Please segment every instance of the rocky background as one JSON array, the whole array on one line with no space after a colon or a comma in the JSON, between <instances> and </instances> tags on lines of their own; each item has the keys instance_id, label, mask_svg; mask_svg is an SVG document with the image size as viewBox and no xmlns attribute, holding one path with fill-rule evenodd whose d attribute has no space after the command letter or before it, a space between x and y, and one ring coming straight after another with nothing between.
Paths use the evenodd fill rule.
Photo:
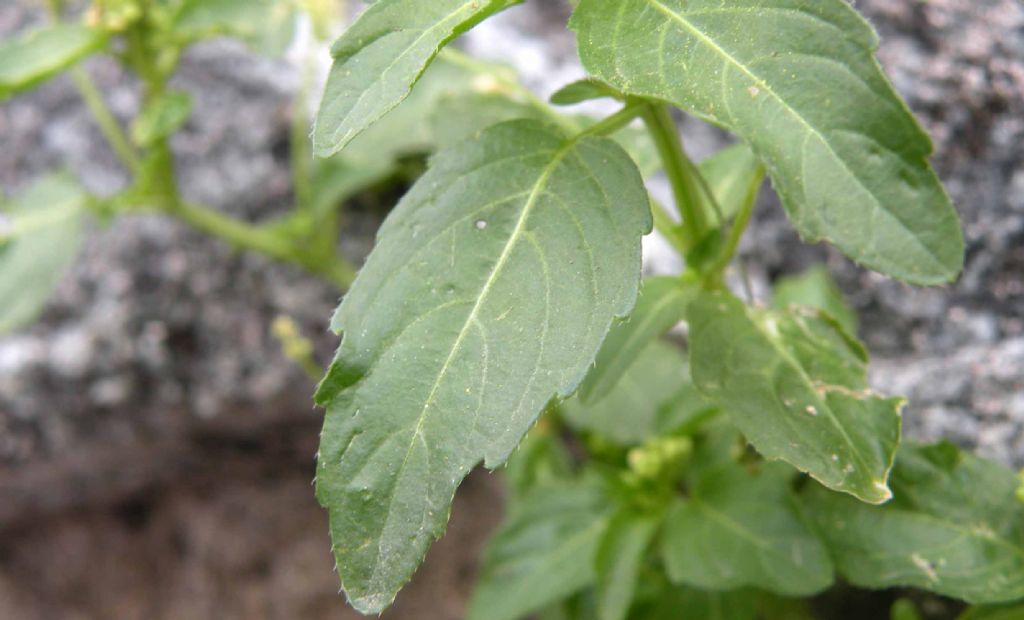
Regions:
<instances>
[{"instance_id":1,"label":"rocky background","mask_svg":"<svg viewBox=\"0 0 1024 620\"><path fill-rule=\"evenodd\" d=\"M312 382L284 357L268 331L274 316L289 315L316 341L319 359L327 361L336 341L324 329L339 293L299 271L231 250L160 216L132 216L92 230L83 252L38 324L0 340L0 618L349 618L332 569L325 519L310 488L320 417L311 404ZM883 35L880 60L936 143L935 165L961 212L968 242L966 272L956 285L935 289L914 289L859 270L829 248L802 246L771 196L762 203L741 252L757 296L765 300L771 280L825 260L861 316L861 334L873 353L873 382L878 389L911 397L904 424L911 438L948 438L1013 466L1024 465L1024 44L1024 7L1016 0L861 0L857 4ZM298 72L290 62L256 57L239 44L220 41L200 45L186 56L175 84L193 95L195 115L174 142L180 184L188 197L257 220L289 205L288 120ZM0 105L0 185L11 192L50 168L68 168L95 193L113 192L127 180L67 79L60 79ZM498 476L477 471L458 493L450 529L386 618L458 618L472 583L480 543L501 516ZM532 0L479 27L464 43L471 52L513 62L541 95L581 75L571 36L564 30L567 2ZM106 58L86 63L117 115L128 118L139 105L138 85ZM386 200L350 205L345 250L355 257L366 254ZM0 4L0 37L30 27L41 18L37 7L16 1ZM721 132L688 119L683 124L688 150L700 157L725 143ZM649 264L659 270L665 263L653 243Z\"/></svg>"}]
</instances>

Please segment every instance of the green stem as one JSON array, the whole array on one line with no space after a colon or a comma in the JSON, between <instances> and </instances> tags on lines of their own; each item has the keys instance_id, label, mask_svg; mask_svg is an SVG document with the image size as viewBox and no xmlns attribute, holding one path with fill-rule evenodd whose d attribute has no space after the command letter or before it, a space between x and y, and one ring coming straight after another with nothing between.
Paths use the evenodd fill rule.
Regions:
<instances>
[{"instance_id":1,"label":"green stem","mask_svg":"<svg viewBox=\"0 0 1024 620\"><path fill-rule=\"evenodd\" d=\"M630 102L617 112L605 118L584 130L577 133L575 137L577 139L588 136L606 136L614 133L626 126L636 118L642 114L646 104L635 102Z\"/></svg>"},{"instance_id":2,"label":"green stem","mask_svg":"<svg viewBox=\"0 0 1024 620\"><path fill-rule=\"evenodd\" d=\"M687 250L692 249L707 232L709 227L700 199L700 187L699 174L684 152L677 128L666 106L659 104L649 104L643 107L642 115L659 153L683 222L682 235Z\"/></svg>"},{"instance_id":3,"label":"green stem","mask_svg":"<svg viewBox=\"0 0 1024 620\"><path fill-rule=\"evenodd\" d=\"M88 74L82 68L72 68L70 74L101 132L123 165L135 174L140 170L140 162L138 156L125 135L121 127Z\"/></svg>"},{"instance_id":4,"label":"green stem","mask_svg":"<svg viewBox=\"0 0 1024 620\"><path fill-rule=\"evenodd\" d=\"M159 206L160 210L185 222L198 230L220 239L237 249L257 252L277 260L294 264L333 283L342 289L347 289L355 279L356 272L353 266L336 255L327 261L319 252L310 252L295 244L275 231L246 223L204 206L183 201L173 201Z\"/></svg>"},{"instance_id":5,"label":"green stem","mask_svg":"<svg viewBox=\"0 0 1024 620\"><path fill-rule=\"evenodd\" d=\"M759 174L755 174L754 178L747 190L742 207L734 219L725 242L717 258L708 268L705 272L712 277L718 277L727 267L737 252L740 242L752 216L758 191L763 177L763 171Z\"/></svg>"}]
</instances>

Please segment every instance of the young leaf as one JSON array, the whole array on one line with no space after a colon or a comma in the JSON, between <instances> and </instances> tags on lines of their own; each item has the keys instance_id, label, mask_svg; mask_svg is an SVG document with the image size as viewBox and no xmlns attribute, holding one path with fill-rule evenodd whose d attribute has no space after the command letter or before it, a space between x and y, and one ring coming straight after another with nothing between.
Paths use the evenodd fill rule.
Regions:
<instances>
[{"instance_id":1,"label":"young leaf","mask_svg":"<svg viewBox=\"0 0 1024 620\"><path fill-rule=\"evenodd\" d=\"M0 42L0 101L14 93L31 87L51 77L102 47L106 41L106 36L101 30L73 24L58 24L38 30L32 31L20 38Z\"/></svg>"},{"instance_id":2,"label":"young leaf","mask_svg":"<svg viewBox=\"0 0 1024 620\"><path fill-rule=\"evenodd\" d=\"M689 306L691 376L703 394L729 414L732 420L766 459L783 459L833 489L849 493L866 502L880 503L892 497L886 482L899 439L901 398L884 398L869 391L866 382L866 355L863 348L826 320L800 312L777 313L749 308L727 293L706 294Z\"/></svg>"},{"instance_id":3,"label":"young leaf","mask_svg":"<svg viewBox=\"0 0 1024 620\"><path fill-rule=\"evenodd\" d=\"M429 2L414 0L380 0L368 8L332 47L333 63L313 132L314 151L320 156L328 156L342 149L356 136L405 99L426 68L442 48L451 40L491 15L522 0L436 0Z\"/></svg>"},{"instance_id":4,"label":"young leaf","mask_svg":"<svg viewBox=\"0 0 1024 620\"><path fill-rule=\"evenodd\" d=\"M79 246L84 194L77 184L64 175L54 175L40 179L9 203L0 203L0 334L6 333L31 321L38 314L69 263L74 259Z\"/></svg>"},{"instance_id":5,"label":"young leaf","mask_svg":"<svg viewBox=\"0 0 1024 620\"><path fill-rule=\"evenodd\" d=\"M857 333L857 316L847 304L842 293L826 268L817 265L798 276L783 277L776 283L773 301L773 306L781 311L792 305L816 308L825 312L838 322L847 333L852 335Z\"/></svg>"},{"instance_id":6,"label":"young leaf","mask_svg":"<svg viewBox=\"0 0 1024 620\"><path fill-rule=\"evenodd\" d=\"M520 443L519 447L509 458L503 471L508 504L513 505L529 495L537 488L563 483L573 475L572 457L551 425L542 418Z\"/></svg>"},{"instance_id":7,"label":"young leaf","mask_svg":"<svg viewBox=\"0 0 1024 620\"><path fill-rule=\"evenodd\" d=\"M782 464L768 464L758 476L751 475L733 461L702 474L691 486L692 494L684 500L679 500L667 517L662 554L669 577L675 582L712 590L726 590L746 586L755 586L785 595L810 595L828 587L833 582L833 569L824 545L798 518L788 485L792 470Z\"/></svg>"},{"instance_id":8,"label":"young leaf","mask_svg":"<svg viewBox=\"0 0 1024 620\"><path fill-rule=\"evenodd\" d=\"M1024 597L1024 507L1014 499L1015 475L999 465L962 453L949 443L928 447L910 445L901 447L891 481L895 499L883 507L871 507L819 488L807 492L807 511L828 546L839 573L854 584L870 588L913 586L980 604L1008 602Z\"/></svg>"},{"instance_id":9,"label":"young leaf","mask_svg":"<svg viewBox=\"0 0 1024 620\"><path fill-rule=\"evenodd\" d=\"M676 277L651 277L643 281L635 309L627 319L615 325L604 342L598 355L595 367L588 374L580 390L580 399L585 403L593 403L607 395L650 343L684 318L687 306L699 291L695 285L685 285Z\"/></svg>"},{"instance_id":10,"label":"young leaf","mask_svg":"<svg viewBox=\"0 0 1024 620\"><path fill-rule=\"evenodd\" d=\"M932 144L891 87L873 56L878 36L845 0L747 0L726 3L719 0L581 0L572 20L584 66L594 76L627 93L670 102L736 132L766 164L787 211L800 233L809 241L828 240L865 266L915 284L934 284L951 281L961 269L964 243L956 212L927 161Z\"/></svg>"},{"instance_id":11,"label":"young leaf","mask_svg":"<svg viewBox=\"0 0 1024 620\"><path fill-rule=\"evenodd\" d=\"M683 422L676 413L689 406L686 410L695 413L707 408L706 401L698 395L690 394L689 402L677 402L681 395L681 388L689 384L686 360L682 351L676 346L656 340L649 342L608 393L588 404L576 398L567 401L560 406L565 419L573 428L592 431L620 445L638 445L654 436L669 431Z\"/></svg>"},{"instance_id":12,"label":"young leaf","mask_svg":"<svg viewBox=\"0 0 1024 620\"><path fill-rule=\"evenodd\" d=\"M596 593L599 620L624 620L631 606L644 556L662 520L661 516L639 514L629 511L622 511L612 518L598 548L596 556Z\"/></svg>"},{"instance_id":13,"label":"young leaf","mask_svg":"<svg viewBox=\"0 0 1024 620\"><path fill-rule=\"evenodd\" d=\"M594 358L614 318L628 313L636 299L640 270L640 239L651 227L646 192L636 168L619 146L607 138L568 139L536 121L512 121L486 129L478 139L441 153L382 225L374 251L334 317L332 327L345 335L334 363L318 390L317 401L328 407L318 460L317 496L328 509L340 576L352 603L363 612L377 612L387 606L421 560L430 542L442 533L456 485L482 457L492 469L504 461L551 398L571 394Z\"/></svg>"},{"instance_id":14,"label":"young leaf","mask_svg":"<svg viewBox=\"0 0 1024 620\"><path fill-rule=\"evenodd\" d=\"M595 579L595 560L600 542L608 526L608 505L600 490L588 482L539 489L511 512L484 552L484 566L467 613L468 620L515 620L568 596L593 583Z\"/></svg>"}]
</instances>

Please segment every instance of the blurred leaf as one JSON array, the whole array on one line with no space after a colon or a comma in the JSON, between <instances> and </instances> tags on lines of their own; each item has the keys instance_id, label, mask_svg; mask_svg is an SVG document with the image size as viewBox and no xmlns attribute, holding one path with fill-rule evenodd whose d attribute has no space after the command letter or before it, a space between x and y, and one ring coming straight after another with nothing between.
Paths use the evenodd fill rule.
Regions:
<instances>
[{"instance_id":1,"label":"blurred leaf","mask_svg":"<svg viewBox=\"0 0 1024 620\"><path fill-rule=\"evenodd\" d=\"M853 310L846 303L842 293L826 268L817 265L800 275L780 278L776 284L773 305L776 309L783 310L792 305L816 308L825 312L837 321L848 334L855 335L857 331L857 317Z\"/></svg>"},{"instance_id":2,"label":"blurred leaf","mask_svg":"<svg viewBox=\"0 0 1024 620\"><path fill-rule=\"evenodd\" d=\"M957 617L957 620L1024 620L1024 604L1019 603L1015 604L986 606L974 606L964 611L961 615Z\"/></svg>"},{"instance_id":3,"label":"blurred leaf","mask_svg":"<svg viewBox=\"0 0 1024 620\"><path fill-rule=\"evenodd\" d=\"M42 309L47 299L60 280L66 267L75 259L80 242L81 222L85 196L79 186L66 175L52 175L39 180L11 201L0 204L0 334L11 331L33 320Z\"/></svg>"},{"instance_id":4,"label":"blurred leaf","mask_svg":"<svg viewBox=\"0 0 1024 620\"><path fill-rule=\"evenodd\" d=\"M469 605L467 616L468 620L515 620L571 595L593 583L596 577L595 560L601 540L607 528L609 506L598 486L588 482L578 482L573 484L539 488L511 511L484 551L482 572Z\"/></svg>"},{"instance_id":5,"label":"blurred leaf","mask_svg":"<svg viewBox=\"0 0 1024 620\"><path fill-rule=\"evenodd\" d=\"M629 615L629 620L677 620L693 618L695 620L755 620L758 616L758 592L751 590L743 590L728 592L708 592L680 586L665 589L657 600L642 606Z\"/></svg>"},{"instance_id":6,"label":"blurred leaf","mask_svg":"<svg viewBox=\"0 0 1024 620\"><path fill-rule=\"evenodd\" d=\"M521 118L530 118L542 121L547 119L539 111L500 92L482 92L475 90L468 93L446 93L441 96L433 110L430 120L435 142L438 148L444 148L470 138L489 126L503 121Z\"/></svg>"},{"instance_id":7,"label":"blurred leaf","mask_svg":"<svg viewBox=\"0 0 1024 620\"><path fill-rule=\"evenodd\" d=\"M704 472L691 480L689 497L678 500L667 518L662 548L662 556L669 576L674 582L717 591L753 586L785 595L811 595L828 587L833 581L833 568L826 549L816 536L798 517L789 487L792 470L783 464L765 464L759 474L751 474L734 461Z\"/></svg>"},{"instance_id":8,"label":"blurred leaf","mask_svg":"<svg viewBox=\"0 0 1024 620\"><path fill-rule=\"evenodd\" d=\"M912 600L907 598L901 598L894 602L890 610L890 620L923 620L916 606Z\"/></svg>"},{"instance_id":9,"label":"blurred leaf","mask_svg":"<svg viewBox=\"0 0 1024 620\"><path fill-rule=\"evenodd\" d=\"M441 49L451 40L493 14L521 0L436 0L426 3L415 0L382 0L369 6L332 47L333 63L313 131L314 152L320 156L328 156L337 152L406 98L424 71Z\"/></svg>"},{"instance_id":10,"label":"blurred leaf","mask_svg":"<svg viewBox=\"0 0 1024 620\"><path fill-rule=\"evenodd\" d=\"M662 335L684 318L687 306L697 294L697 287L692 284L685 284L677 277L662 277L647 278L642 281L640 293L634 310L627 318L615 324L602 345L593 369L588 373L579 391L580 401L591 404L608 394L647 347L648 343Z\"/></svg>"},{"instance_id":11,"label":"blurred leaf","mask_svg":"<svg viewBox=\"0 0 1024 620\"><path fill-rule=\"evenodd\" d=\"M294 36L296 13L292 3L280 0L184 0L175 20L175 30L186 39L197 39L218 36L232 36L242 39L256 51L271 56L277 56L283 53Z\"/></svg>"},{"instance_id":12,"label":"blurred leaf","mask_svg":"<svg viewBox=\"0 0 1024 620\"><path fill-rule=\"evenodd\" d=\"M141 147L145 147L176 132L189 118L192 108L192 100L188 93L180 91L167 91L160 95L146 106L132 124L131 131L132 140Z\"/></svg>"},{"instance_id":13,"label":"blurred leaf","mask_svg":"<svg viewBox=\"0 0 1024 620\"><path fill-rule=\"evenodd\" d=\"M520 443L518 448L508 460L504 469L505 481L509 496L509 504L513 505L530 494L539 487L563 483L572 476L573 469L570 455L546 418L541 418L537 425L526 436Z\"/></svg>"},{"instance_id":14,"label":"blurred leaf","mask_svg":"<svg viewBox=\"0 0 1024 620\"><path fill-rule=\"evenodd\" d=\"M703 398L690 391L690 401L684 401L681 390L689 381L685 356L678 347L658 340L651 340L607 394L586 404L576 397L568 400L560 405L565 419L574 429L591 431L621 445L637 445L654 436L671 430L682 423L680 411L697 412L708 407Z\"/></svg>"},{"instance_id":15,"label":"blurred leaf","mask_svg":"<svg viewBox=\"0 0 1024 620\"><path fill-rule=\"evenodd\" d=\"M32 87L71 66L83 58L102 48L106 42L106 34L101 30L74 24L58 24L30 32L18 38L0 42L0 101L14 93Z\"/></svg>"},{"instance_id":16,"label":"blurred leaf","mask_svg":"<svg viewBox=\"0 0 1024 620\"><path fill-rule=\"evenodd\" d=\"M901 446L891 480L894 499L884 506L869 506L814 485L804 494L806 510L829 548L838 572L853 584L871 588L912 586L975 603L1002 603L1024 598L1024 507L1015 500L1016 476L1008 469L959 451L949 443L930 446L907 445Z\"/></svg>"},{"instance_id":17,"label":"blurred leaf","mask_svg":"<svg viewBox=\"0 0 1024 620\"><path fill-rule=\"evenodd\" d=\"M596 591L598 615L599 620L625 620L632 603L640 570L647 550L662 520L661 515L638 514L627 509L615 515L611 520L598 548L596 556Z\"/></svg>"}]
</instances>

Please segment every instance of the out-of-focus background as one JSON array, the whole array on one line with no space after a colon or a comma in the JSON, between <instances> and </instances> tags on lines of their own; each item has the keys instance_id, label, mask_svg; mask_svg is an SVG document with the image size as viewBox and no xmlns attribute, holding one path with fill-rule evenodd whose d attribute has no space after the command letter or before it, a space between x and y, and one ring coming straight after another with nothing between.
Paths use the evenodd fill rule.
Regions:
<instances>
[{"instance_id":1,"label":"out-of-focus background","mask_svg":"<svg viewBox=\"0 0 1024 620\"><path fill-rule=\"evenodd\" d=\"M229 250L224 244L159 215L131 215L89 230L84 247L36 324L0 338L0 618L23 620L66 618L350 618L332 568L325 513L316 505L311 484L321 414L311 404L312 380L282 352L269 327L276 316L289 316L314 342L318 361L327 361L337 340L325 330L338 293L298 269ZM935 165L960 210L968 242L966 270L957 285L917 290L860 270L828 248L801 245L772 196L763 197L742 252L756 296L765 299L773 279L824 261L861 317L860 334L872 353L872 380L877 389L909 396L905 434L917 439L947 438L1009 465L1024 466L1024 6L1017 0L861 0L857 4L881 33L880 61L936 143ZM193 115L172 143L180 185L187 196L253 221L272 216L292 201L288 135L294 97L301 80L301 52L268 59L236 41L212 40L189 49L172 84L193 96ZM12 194L46 171L65 168L97 195L116 191L128 181L68 78L62 77L0 104L0 185ZM459 489L449 530L385 618L458 619L473 582L480 545L501 516L500 474L477 471ZM531 0L480 26L459 42L471 54L511 63L541 97L582 75L566 24L569 2ZM357 260L371 249L373 229L397 197L386 191L346 204L345 252ZM140 85L110 58L96 56L84 64L117 116L129 118L140 105ZM1 0L0 37L9 38L44 21L44 8L31 0ZM695 121L683 120L687 149L698 159L727 143L724 133ZM647 245L650 271L672 270L672 263L654 242Z\"/></svg>"}]
</instances>

